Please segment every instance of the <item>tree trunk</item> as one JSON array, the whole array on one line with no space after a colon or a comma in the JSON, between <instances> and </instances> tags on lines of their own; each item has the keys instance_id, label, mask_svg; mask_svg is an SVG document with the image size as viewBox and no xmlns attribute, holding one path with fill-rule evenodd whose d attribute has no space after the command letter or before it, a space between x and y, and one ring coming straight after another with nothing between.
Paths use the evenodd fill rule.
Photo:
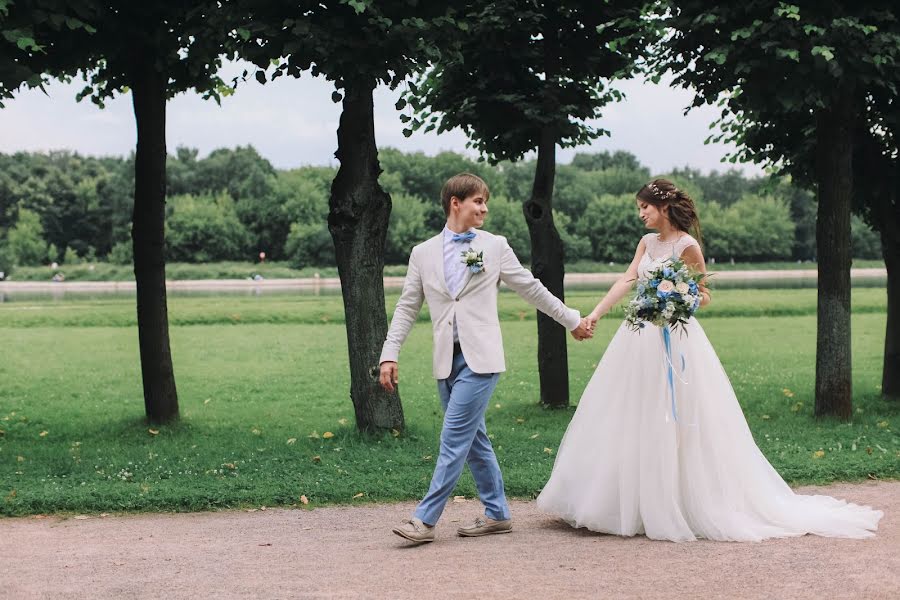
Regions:
<instances>
[{"instance_id":1,"label":"tree trunk","mask_svg":"<svg viewBox=\"0 0 900 600\"><path fill-rule=\"evenodd\" d=\"M552 202L555 179L557 131L551 126L544 124L541 130L536 167L531 197L523 207L532 246L532 272L552 294L564 301L564 251L561 239L553 221ZM569 390L566 329L538 310L537 315L538 347L538 364L541 404L547 407L561 408L569 405ZM559 45L558 32L555 24L557 7L551 3L545 6L546 21L543 33L544 72L546 81L543 92L546 115L558 109L557 89L559 68Z\"/></svg>"},{"instance_id":2,"label":"tree trunk","mask_svg":"<svg viewBox=\"0 0 900 600\"><path fill-rule=\"evenodd\" d=\"M893 204L881 226L882 251L887 271L887 320L883 368L882 389L882 395L896 399L900 399L900 217L897 213L897 202Z\"/></svg>"},{"instance_id":3,"label":"tree trunk","mask_svg":"<svg viewBox=\"0 0 900 600\"><path fill-rule=\"evenodd\" d=\"M135 158L135 189L132 232L137 302L137 314L142 375L146 415L151 422L158 423L170 421L178 417L179 411L169 340L165 278L164 235L165 205L165 171L167 154L165 137L167 76L157 71L150 59L137 67L133 78L132 93L137 129L137 144Z\"/></svg>"},{"instance_id":4,"label":"tree trunk","mask_svg":"<svg viewBox=\"0 0 900 600\"><path fill-rule=\"evenodd\" d=\"M328 222L335 248L344 304L351 380L351 397L354 407L357 426L360 431L371 432L404 428L404 418L399 393L387 393L378 383L378 362L387 331L383 282L384 248L392 201L378 183L380 168L375 141L372 92L374 84L349 82L345 93L338 131L338 148L335 156L340 162L340 167L332 184Z\"/></svg>"},{"instance_id":5,"label":"tree trunk","mask_svg":"<svg viewBox=\"0 0 900 600\"><path fill-rule=\"evenodd\" d=\"M555 177L555 157L556 135L550 128L545 128L539 145L537 162L531 198L524 206L524 213L528 225L532 249L532 272L554 295L564 301L564 252L561 239L554 225L552 211L552 200ZM540 402L547 407L566 407L569 403L569 390L566 329L538 310L537 315L538 347L538 367L540 383Z\"/></svg>"},{"instance_id":6,"label":"tree trunk","mask_svg":"<svg viewBox=\"0 0 900 600\"><path fill-rule=\"evenodd\" d=\"M818 282L817 337L815 400L815 413L817 417L832 415L847 420L852 417L852 387L850 321L851 287L850 276L851 257L850 242L850 222L853 181L852 163L854 115L852 97L849 90L844 90L832 105L819 111L816 118L816 156L818 199L817 230Z\"/></svg>"}]
</instances>

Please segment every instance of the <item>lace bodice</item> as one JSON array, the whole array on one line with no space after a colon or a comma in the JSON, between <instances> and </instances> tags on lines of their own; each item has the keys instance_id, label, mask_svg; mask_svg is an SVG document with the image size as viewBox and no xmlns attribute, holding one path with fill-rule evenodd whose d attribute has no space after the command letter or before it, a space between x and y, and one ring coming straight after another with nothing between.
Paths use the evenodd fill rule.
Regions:
<instances>
[{"instance_id":1,"label":"lace bodice","mask_svg":"<svg viewBox=\"0 0 900 600\"><path fill-rule=\"evenodd\" d=\"M682 234L678 239L672 241L662 242L658 240L658 234L651 233L646 235L642 238L645 244L645 250L638 267L638 276L643 279L647 278L650 271L654 269L662 262L674 256L679 258L685 249L691 246L699 246L697 240L687 233Z\"/></svg>"}]
</instances>

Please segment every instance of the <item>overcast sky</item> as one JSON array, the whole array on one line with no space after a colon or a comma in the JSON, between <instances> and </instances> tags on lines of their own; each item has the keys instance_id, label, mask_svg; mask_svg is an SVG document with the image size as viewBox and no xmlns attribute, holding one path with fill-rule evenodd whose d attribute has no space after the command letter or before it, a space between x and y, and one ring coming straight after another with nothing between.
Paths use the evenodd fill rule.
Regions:
<instances>
[{"instance_id":1,"label":"overcast sky","mask_svg":"<svg viewBox=\"0 0 900 600\"><path fill-rule=\"evenodd\" d=\"M170 151L181 145L198 148L202 156L217 148L251 144L278 168L338 164L333 156L341 104L331 102L332 85L327 81L309 76L300 79L282 78L263 86L251 80L239 87L233 96L223 99L221 107L194 94L181 94L168 104L167 141ZM618 87L628 95L625 101L607 107L599 124L612 134L576 151L629 150L656 174L685 165L707 171L728 169L732 164L720 162L730 149L722 144L703 145L718 110L708 107L682 114L692 97L689 92L637 80L621 82ZM46 96L42 91L23 91L0 111L0 152L70 149L86 155L125 155L135 147L135 129L130 95L116 97L102 111L87 100L77 103L74 98L84 83L66 84L56 83L48 87ZM466 138L459 130L440 135L416 133L410 138L402 137L403 126L393 105L400 94L381 87L375 94L375 127L378 146L433 154L447 149L475 156L465 148ZM559 162L569 162L576 149L560 150ZM762 172L753 165L737 166L749 175ZM225 66L228 77L240 68L233 64Z\"/></svg>"}]
</instances>

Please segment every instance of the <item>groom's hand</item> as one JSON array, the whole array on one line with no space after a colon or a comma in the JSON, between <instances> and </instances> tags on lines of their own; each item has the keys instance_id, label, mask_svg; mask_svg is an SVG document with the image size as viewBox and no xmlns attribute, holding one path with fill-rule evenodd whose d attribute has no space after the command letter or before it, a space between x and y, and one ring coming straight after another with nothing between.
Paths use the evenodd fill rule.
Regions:
<instances>
[{"instance_id":1,"label":"groom's hand","mask_svg":"<svg viewBox=\"0 0 900 600\"><path fill-rule=\"evenodd\" d=\"M380 364L380 384L387 392L394 392L395 388L398 383L398 362L386 361Z\"/></svg>"}]
</instances>

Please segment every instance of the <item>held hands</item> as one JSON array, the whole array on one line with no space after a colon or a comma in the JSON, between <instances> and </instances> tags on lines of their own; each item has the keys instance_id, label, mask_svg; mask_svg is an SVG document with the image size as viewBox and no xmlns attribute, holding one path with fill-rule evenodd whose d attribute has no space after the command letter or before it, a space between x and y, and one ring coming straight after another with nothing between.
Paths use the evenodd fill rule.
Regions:
<instances>
[{"instance_id":1,"label":"held hands","mask_svg":"<svg viewBox=\"0 0 900 600\"><path fill-rule=\"evenodd\" d=\"M386 361L380 364L380 375L379 382L384 389L389 392L394 392L399 382L398 373L398 362Z\"/></svg>"},{"instance_id":2,"label":"held hands","mask_svg":"<svg viewBox=\"0 0 900 600\"><path fill-rule=\"evenodd\" d=\"M574 338L579 341L592 338L594 333L594 328L596 323L600 318L592 313L587 316L583 317L578 327L574 330L571 333Z\"/></svg>"},{"instance_id":3,"label":"held hands","mask_svg":"<svg viewBox=\"0 0 900 600\"><path fill-rule=\"evenodd\" d=\"M594 323L588 317L584 317L579 324L578 327L571 331L572 336L578 341L582 341L593 337L593 327Z\"/></svg>"}]
</instances>

